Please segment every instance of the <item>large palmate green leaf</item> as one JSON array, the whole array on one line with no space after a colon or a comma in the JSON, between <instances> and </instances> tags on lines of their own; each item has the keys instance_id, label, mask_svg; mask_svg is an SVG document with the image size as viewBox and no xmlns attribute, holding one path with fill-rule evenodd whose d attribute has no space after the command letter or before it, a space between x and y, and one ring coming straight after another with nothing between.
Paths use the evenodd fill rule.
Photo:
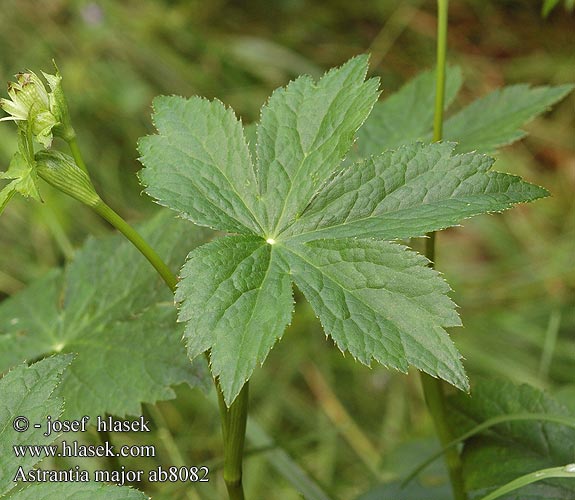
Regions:
<instances>
[{"instance_id":1,"label":"large palmate green leaf","mask_svg":"<svg viewBox=\"0 0 575 500\"><path fill-rule=\"evenodd\" d=\"M220 379L225 399L230 403L253 371L257 363L262 364L275 341L279 339L290 320L293 307L291 282L276 252L260 238L252 236L229 236L204 245L191 254L182 271L182 281L175 298L182 302L179 319L190 323L186 333L189 356L193 358L210 348L211 371Z\"/></svg>"},{"instance_id":2,"label":"large palmate green leaf","mask_svg":"<svg viewBox=\"0 0 575 500\"><path fill-rule=\"evenodd\" d=\"M45 424L47 416L57 419L62 414L64 403L62 399L54 394L55 389L61 381L62 374L72 360L73 355L62 355L45 359L30 366L20 365L8 373L0 381L0 497L15 486L13 479L19 466L27 470L33 467L41 458L28 455L16 458L13 447L27 444L48 445L55 439L56 435L45 436L46 429ZM14 425L20 429L25 428L25 422L21 420L15 421L20 417L27 418L29 427L23 432L15 432ZM42 428L35 428L36 423Z\"/></svg>"},{"instance_id":3,"label":"large palmate green leaf","mask_svg":"<svg viewBox=\"0 0 575 500\"><path fill-rule=\"evenodd\" d=\"M118 236L98 240L90 240L64 272L54 271L22 292L0 304L0 369L4 369L26 360L35 359L53 353L76 353L75 359L64 376L59 391L66 401L66 415L73 418L84 415L101 415L107 412L115 415L138 414L141 402L152 402L173 397L172 385L182 382L197 383L201 368L198 364L190 365L180 340L182 332L176 323L172 297L153 269L129 243ZM183 221L174 220L166 211L142 226L142 234L173 267L180 266L188 249L207 239L208 233L198 229Z\"/></svg>"},{"instance_id":4,"label":"large palmate green leaf","mask_svg":"<svg viewBox=\"0 0 575 500\"><path fill-rule=\"evenodd\" d=\"M286 87L276 90L263 108L257 130L257 168L259 189L264 207L264 228L270 235L277 234L288 223L302 212L313 194L333 172L350 148L358 129L366 119L377 99L378 79L371 79L364 82L367 70L367 57L361 56L350 60L340 68L329 71L316 85L310 77L300 77Z\"/></svg>"},{"instance_id":5,"label":"large palmate green leaf","mask_svg":"<svg viewBox=\"0 0 575 500\"><path fill-rule=\"evenodd\" d=\"M493 92L482 98L475 101L447 120L444 126L444 137L448 140L452 140L460 143L458 151L475 151L487 153L493 153L497 148L514 142L525 136L526 132L521 129L523 125L550 108L550 106L563 98L573 89L573 85L566 85L554 87L532 87L522 84L507 87Z\"/></svg>"},{"instance_id":6,"label":"large palmate green leaf","mask_svg":"<svg viewBox=\"0 0 575 500\"><path fill-rule=\"evenodd\" d=\"M486 492L509 482L519 476L546 468L563 466L575 462L575 429L557 423L533 420L508 422L492 427L486 433L466 440L462 455L465 481L468 489ZM527 385L517 386L510 382L501 380L484 381L475 384L472 398L454 396L450 402L450 416L455 433L460 435L490 418L508 414L524 414L533 413L572 417L575 423L575 415L549 395ZM575 498L575 481L568 479L550 479L529 485L505 496L504 500L521 499L542 499L565 500Z\"/></svg>"},{"instance_id":7,"label":"large palmate green leaf","mask_svg":"<svg viewBox=\"0 0 575 500\"><path fill-rule=\"evenodd\" d=\"M241 123L235 117L231 109L227 109L218 101L211 102L200 98L188 100L173 96L169 97L161 96L154 100L154 119L159 135L140 138L139 149L146 168L141 171L140 178L148 193L160 203L177 211L197 224L228 231L241 233L257 231L260 227L254 215L257 196L255 178L247 145L243 133Z\"/></svg>"},{"instance_id":8,"label":"large palmate green leaf","mask_svg":"<svg viewBox=\"0 0 575 500\"><path fill-rule=\"evenodd\" d=\"M432 375L440 377L461 388L466 388L467 384L457 351L443 328L461 324L452 301L445 295L450 287L438 277L438 273L426 266L427 259L397 244L369 239L344 238L331 240L318 240L302 245L287 243L279 248L289 265L291 275L318 315L326 332L331 336L342 351L348 351L362 363L367 364L373 359L384 365L406 372L410 364Z\"/></svg>"},{"instance_id":9,"label":"large palmate green leaf","mask_svg":"<svg viewBox=\"0 0 575 500\"><path fill-rule=\"evenodd\" d=\"M548 195L544 189L524 182L518 177L497 172L488 172L494 160L486 156L474 154L453 155L454 143L417 144L400 147L346 168L321 189L299 220L286 230L285 234L300 240L341 237L376 237L388 239L413 237L455 225L463 219L479 214L504 210L516 203L533 200Z\"/></svg>"},{"instance_id":10,"label":"large palmate green leaf","mask_svg":"<svg viewBox=\"0 0 575 500\"><path fill-rule=\"evenodd\" d=\"M493 92L463 108L445 122L443 129L443 140L458 142L457 152L477 151L483 153L493 153L497 148L511 143L525 136L526 132L520 129L529 121L563 98L574 88L571 84L553 87L531 87L527 85L514 85ZM387 149L422 140L431 141L433 106L435 92L434 73L425 71L403 87L395 94L375 106L373 112L359 132L357 145L359 156L364 157L378 154ZM447 108L454 98L461 85L461 73L456 69L448 69L446 76L446 88L445 107Z\"/></svg>"},{"instance_id":11,"label":"large palmate green leaf","mask_svg":"<svg viewBox=\"0 0 575 500\"><path fill-rule=\"evenodd\" d=\"M290 320L292 310L291 281L306 295L328 334L340 348L367 365L373 360L404 371L411 365L466 390L467 380L458 354L444 328L460 324L455 307L447 296L449 288L437 273L427 268L427 261L397 244L383 241L416 236L458 223L461 219L485 212L501 211L515 203L533 200L546 194L544 190L502 173L488 172L493 160L477 154L453 155L454 144L409 145L351 165L347 155L356 133L377 98L377 80L364 81L368 59L358 56L316 82L305 76L274 93L263 109L255 146L256 165L252 165L238 124L221 103L167 98L155 117L160 134L142 141L143 178L148 190L158 201L202 224L208 224L206 207L217 207L222 213L209 221L214 227L240 233L192 250L184 267L176 298L181 305L179 320L187 323L185 335L191 359L211 349L211 370L218 378L228 405L232 402L258 363L262 363ZM430 75L412 84L410 98L416 108ZM430 116L428 110L409 110L422 113L418 120L403 120L414 128ZM459 72L450 72L450 96L459 88ZM198 157L221 158L223 150L230 163L198 161ZM190 116L190 108L211 115L202 117ZM200 178L212 179L199 190ZM194 154L179 155L183 149ZM221 171L230 184L222 182Z\"/></svg>"}]
</instances>

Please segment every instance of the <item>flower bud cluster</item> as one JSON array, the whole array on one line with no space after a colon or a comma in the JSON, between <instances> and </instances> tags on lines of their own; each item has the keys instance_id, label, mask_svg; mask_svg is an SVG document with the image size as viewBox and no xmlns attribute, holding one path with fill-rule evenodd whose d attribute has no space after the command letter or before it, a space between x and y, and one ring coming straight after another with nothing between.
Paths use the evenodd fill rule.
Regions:
<instances>
[{"instance_id":1,"label":"flower bud cluster","mask_svg":"<svg viewBox=\"0 0 575 500\"><path fill-rule=\"evenodd\" d=\"M49 87L48 91L38 75L31 71L16 74L16 81L8 83L8 94L10 99L0 99L0 108L10 115L1 119L0 121L11 120L18 122L21 127L27 127L35 139L46 148L50 148L54 135L69 140L74 137L74 132L71 126L67 107L61 85L61 77L58 72L54 75L43 73Z\"/></svg>"},{"instance_id":2,"label":"flower bud cluster","mask_svg":"<svg viewBox=\"0 0 575 500\"><path fill-rule=\"evenodd\" d=\"M87 172L78 166L75 158L60 152L50 150L54 136L63 138L73 148L78 148L75 144L75 133L72 127L61 83L62 79L58 72L54 75L42 73L48 85L48 89L41 78L32 71L16 74L16 81L8 84L8 99L0 98L0 106L9 116L0 119L0 121L15 121L18 125L18 150L14 155L7 171L0 173L0 178L11 181L0 190L0 213L15 193L41 201L38 183L40 177L53 186L89 206L93 207L101 201L95 191ZM34 140L41 144L43 150L35 151Z\"/></svg>"}]
</instances>

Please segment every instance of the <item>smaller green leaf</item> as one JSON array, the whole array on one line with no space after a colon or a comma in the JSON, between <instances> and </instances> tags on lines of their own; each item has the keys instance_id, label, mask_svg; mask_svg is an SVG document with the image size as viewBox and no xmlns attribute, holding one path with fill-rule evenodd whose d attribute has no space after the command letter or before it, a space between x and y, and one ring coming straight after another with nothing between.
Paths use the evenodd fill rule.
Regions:
<instances>
[{"instance_id":1,"label":"smaller green leaf","mask_svg":"<svg viewBox=\"0 0 575 500\"><path fill-rule=\"evenodd\" d=\"M495 91L473 102L450 118L444 124L443 135L444 139L460 143L456 151L460 152L475 151L485 153L492 153L498 148L519 140L527 134L520 128L538 115L548 110L552 105L565 97L574 88L573 84L553 87L538 87L532 88L528 85L521 84L507 87Z\"/></svg>"},{"instance_id":2,"label":"smaller green leaf","mask_svg":"<svg viewBox=\"0 0 575 500\"><path fill-rule=\"evenodd\" d=\"M433 122L434 105L436 80L435 71L430 70L419 74L399 90L375 105L370 115L363 126L359 129L357 144L359 156L364 158L373 155L378 155L387 149L393 149L402 145L422 140L426 138ZM446 71L445 110L449 107L460 89L462 82L461 70L457 67L448 67Z\"/></svg>"},{"instance_id":3,"label":"smaller green leaf","mask_svg":"<svg viewBox=\"0 0 575 500\"><path fill-rule=\"evenodd\" d=\"M181 303L179 321L187 321L185 333L189 355L192 359L211 348L211 369L214 376L218 377L226 403L230 405L252 373L257 364L262 364L276 341L280 338L291 318L293 303L290 279L275 249L260 238L247 236L228 236L202 246L191 252L183 268L175 299Z\"/></svg>"},{"instance_id":4,"label":"smaller green leaf","mask_svg":"<svg viewBox=\"0 0 575 500\"><path fill-rule=\"evenodd\" d=\"M302 244L288 242L279 248L290 269L290 275L318 315L325 331L342 351L349 351L354 358L367 365L374 359L383 365L406 372L409 365L441 378L462 389L467 389L468 383L457 351L444 328L461 325L453 303L447 296L448 286L439 276L437 272L426 266L427 259L398 244L369 239L349 238L350 239L317 240Z\"/></svg>"},{"instance_id":5,"label":"smaller green leaf","mask_svg":"<svg viewBox=\"0 0 575 500\"><path fill-rule=\"evenodd\" d=\"M455 114L446 121L443 128L443 140L461 143L457 148L458 152L476 151L483 153L493 153L498 148L520 139L527 134L520 129L530 120L549 109L551 105L559 101L573 89L572 85L532 88L527 85L514 85L496 91L475 101ZM420 74L394 94L376 105L363 127L359 130L357 144L359 157L365 158L399 146L417 141L431 141L431 125L433 121L433 106L435 91L435 76L433 70ZM445 107L447 109L461 87L461 74L458 68L447 68Z\"/></svg>"},{"instance_id":6,"label":"smaller green leaf","mask_svg":"<svg viewBox=\"0 0 575 500\"><path fill-rule=\"evenodd\" d=\"M561 467L574 460L575 428L546 421L518 420L491 427L487 433L467 440L462 453L464 477L469 490L485 491L499 487L525 474L552 467ZM548 414L575 418L573 414L553 398L537 389L526 385L517 386L508 381L498 380L483 381L475 384L471 398L456 394L450 401L450 421L455 433L462 434L484 421L501 415L525 413ZM508 500L520 498L567 500L575 497L575 481L549 479L526 487L517 494L503 497Z\"/></svg>"},{"instance_id":7,"label":"smaller green leaf","mask_svg":"<svg viewBox=\"0 0 575 500\"><path fill-rule=\"evenodd\" d=\"M6 172L0 172L0 179L7 179L11 180L0 192L0 214L14 194L18 193L25 197L30 197L41 202L41 198L38 187L38 178L32 160L28 159L25 155L18 151L14 155ZM22 133L20 133L20 143L22 140Z\"/></svg>"},{"instance_id":8,"label":"smaller green leaf","mask_svg":"<svg viewBox=\"0 0 575 500\"><path fill-rule=\"evenodd\" d=\"M9 372L0 380L0 455L0 497L16 486L12 480L19 466L30 470L42 457L27 456L15 459L13 446L32 444L41 445L47 445L56 439L56 435L44 436L46 418L49 414L55 420L61 415L63 408L63 400L53 393L60 382L62 374L72 360L73 355L62 355L45 359L30 366L20 365ZM25 432L18 432L14 430L15 420L19 417L26 418L30 426ZM21 420L17 427L21 428L26 423ZM40 424L43 428L35 428L34 424Z\"/></svg>"},{"instance_id":9,"label":"smaller green leaf","mask_svg":"<svg viewBox=\"0 0 575 500\"><path fill-rule=\"evenodd\" d=\"M0 179L15 179L15 190L22 195L31 197L39 201L41 200L37 186L37 178L32 167L24 156L24 155L17 151L13 157L7 171L0 173Z\"/></svg>"},{"instance_id":10,"label":"smaller green leaf","mask_svg":"<svg viewBox=\"0 0 575 500\"><path fill-rule=\"evenodd\" d=\"M202 379L208 378L202 359L191 365L181 341L183 327L177 324L173 297L155 271L130 243L118 235L90 241L76 254L75 259L65 270L55 270L21 292L0 303L0 371L29 359L34 359L57 352L75 354L75 359L65 374L58 390L66 401L65 418L109 413L120 416L140 414L141 402L153 402L174 397L172 386L183 382L202 386ZM189 222L176 219L170 212L164 211L140 227L141 234L162 256L170 266L181 267L188 249L209 239L208 232L191 226Z\"/></svg>"},{"instance_id":11,"label":"smaller green leaf","mask_svg":"<svg viewBox=\"0 0 575 500\"><path fill-rule=\"evenodd\" d=\"M16 181L12 181L1 190L0 191L0 214L1 214L13 196L17 192L16 189L18 182Z\"/></svg>"}]
</instances>

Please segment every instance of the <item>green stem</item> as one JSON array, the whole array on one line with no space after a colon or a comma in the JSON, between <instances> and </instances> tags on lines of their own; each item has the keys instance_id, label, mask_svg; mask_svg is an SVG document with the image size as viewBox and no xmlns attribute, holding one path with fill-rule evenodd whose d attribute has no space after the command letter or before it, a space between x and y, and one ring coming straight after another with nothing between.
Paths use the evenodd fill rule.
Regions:
<instances>
[{"instance_id":1,"label":"green stem","mask_svg":"<svg viewBox=\"0 0 575 500\"><path fill-rule=\"evenodd\" d=\"M224 454L224 479L230 500L245 500L242 483L242 462L246 430L249 386L246 382L239 394L229 408L227 408L224 400L222 392L218 384L218 399L220 411L222 418L222 432L225 445Z\"/></svg>"},{"instance_id":2,"label":"green stem","mask_svg":"<svg viewBox=\"0 0 575 500\"><path fill-rule=\"evenodd\" d=\"M87 174L89 174L88 170L84 161L77 142L75 134L72 138L67 141L71 151L73 157L78 167L82 170Z\"/></svg>"},{"instance_id":3,"label":"green stem","mask_svg":"<svg viewBox=\"0 0 575 500\"><path fill-rule=\"evenodd\" d=\"M435 100L434 119L433 142L442 140L444 106L445 86L446 64L447 33L448 19L448 0L438 0L437 50L436 51L437 66L436 75L436 89Z\"/></svg>"},{"instance_id":4,"label":"green stem","mask_svg":"<svg viewBox=\"0 0 575 500\"><path fill-rule=\"evenodd\" d=\"M114 211L106 204L102 200L93 207L94 211L106 220L122 233L142 254L153 266L168 286L173 293L176 289L177 281L176 277L167 266L155 251L139 234Z\"/></svg>"},{"instance_id":5,"label":"green stem","mask_svg":"<svg viewBox=\"0 0 575 500\"><path fill-rule=\"evenodd\" d=\"M432 417L440 443L444 447L452 442L453 438L451 431L447 423L447 413L445 396L442 382L422 372L420 376L426 403ZM457 449L453 448L448 448L445 452L445 460L448 470L454 500L467 500L467 496L464 485L461 460Z\"/></svg>"},{"instance_id":6,"label":"green stem","mask_svg":"<svg viewBox=\"0 0 575 500\"><path fill-rule=\"evenodd\" d=\"M437 55L436 86L433 140L435 142L442 140L445 85L448 7L448 0L438 0ZM425 400L433 420L440 443L444 446L451 442L453 437L447 422L447 412L446 401L442 382L422 372L421 379ZM462 473L462 463L457 449L449 448L444 455L449 474L454 500L467 500ZM435 268L435 231L427 234L425 254L429 261L430 267Z\"/></svg>"},{"instance_id":7,"label":"green stem","mask_svg":"<svg viewBox=\"0 0 575 500\"><path fill-rule=\"evenodd\" d=\"M234 402L228 410L225 404L220 386L215 382L219 400L224 442L224 479L228 489L230 500L244 500L242 484L242 462L246 428L248 401L248 384L246 383ZM119 215L100 198L96 203L89 206L122 233L142 254L153 266L173 293L175 292L178 279L151 246ZM68 142L77 165L88 174L87 169L74 137ZM205 354L209 364L209 353Z\"/></svg>"}]
</instances>

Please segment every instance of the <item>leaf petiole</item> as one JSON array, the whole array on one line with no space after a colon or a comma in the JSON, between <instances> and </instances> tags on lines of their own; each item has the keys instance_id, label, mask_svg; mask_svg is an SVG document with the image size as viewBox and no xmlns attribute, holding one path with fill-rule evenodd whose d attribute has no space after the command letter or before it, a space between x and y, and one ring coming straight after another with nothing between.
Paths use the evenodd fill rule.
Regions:
<instances>
[{"instance_id":1,"label":"leaf petiole","mask_svg":"<svg viewBox=\"0 0 575 500\"><path fill-rule=\"evenodd\" d=\"M78 167L82 170L87 174L89 174L88 170L84 161L80 150L78 146L75 134L72 138L67 141L73 157Z\"/></svg>"},{"instance_id":2,"label":"leaf petiole","mask_svg":"<svg viewBox=\"0 0 575 500\"><path fill-rule=\"evenodd\" d=\"M157 271L171 291L174 292L177 284L177 278L168 267L153 248L142 238L140 234L136 231L120 216L104 202L100 200L92 209L116 228L135 246Z\"/></svg>"}]
</instances>

